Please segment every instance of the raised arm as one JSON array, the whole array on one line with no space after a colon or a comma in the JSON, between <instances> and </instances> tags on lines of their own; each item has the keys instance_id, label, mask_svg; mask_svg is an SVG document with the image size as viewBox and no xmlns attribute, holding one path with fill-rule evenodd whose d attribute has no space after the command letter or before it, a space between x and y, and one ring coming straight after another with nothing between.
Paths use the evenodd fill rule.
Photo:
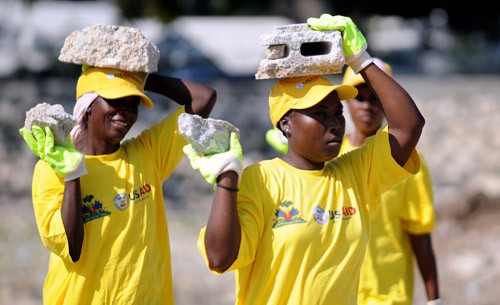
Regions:
<instances>
[{"instance_id":1,"label":"raised arm","mask_svg":"<svg viewBox=\"0 0 500 305\"><path fill-rule=\"evenodd\" d=\"M34 124L31 131L25 128L20 129L20 133L32 151L42 160L48 163L50 166L59 176L64 178L65 186L61 212L62 221L65 229L69 246L69 254L74 262L79 261L84 235L84 229L83 224L80 185L80 181L79 177L87 173L83 156L81 152L77 150L69 139L64 146L55 145L54 136L49 126L43 128Z\"/></svg>"},{"instance_id":2,"label":"raised arm","mask_svg":"<svg viewBox=\"0 0 500 305\"><path fill-rule=\"evenodd\" d=\"M237 200L238 184L242 174L243 168L242 160L243 152L237 133L232 132L230 138L230 149L225 152L213 155L201 156L194 150L190 144L184 147L184 152L190 160L192 167L200 172L207 182L215 186L215 194L211 210L205 230L204 243L210 269L222 272L229 268L236 258L238 254L241 238L241 230L237 210Z\"/></svg>"},{"instance_id":3,"label":"raised arm","mask_svg":"<svg viewBox=\"0 0 500 305\"><path fill-rule=\"evenodd\" d=\"M237 207L237 195L238 175L233 171L223 173L219 176L211 211L207 223L205 231L205 247L210 269L222 272L231 266L237 257L239 250L241 238L241 229L238 216Z\"/></svg>"},{"instance_id":4,"label":"raised arm","mask_svg":"<svg viewBox=\"0 0 500 305\"><path fill-rule=\"evenodd\" d=\"M163 95L171 99L181 105L185 105L187 113L200 115L205 118L209 116L216 102L216 91L212 88L202 84L163 75L153 73L148 76L145 87L146 90Z\"/></svg>"},{"instance_id":5,"label":"raised arm","mask_svg":"<svg viewBox=\"0 0 500 305\"><path fill-rule=\"evenodd\" d=\"M407 162L420 137L425 121L423 117L412 99L403 87L373 63L373 60L367 51L367 43L365 38L351 19L348 17L338 15L334 17L328 14L324 14L317 18L308 18L308 25L315 30L337 30L341 32L343 48L347 63L355 73L360 73L367 83L377 96L382 106L389 128L391 152L395 161L402 166Z\"/></svg>"},{"instance_id":6,"label":"raised arm","mask_svg":"<svg viewBox=\"0 0 500 305\"><path fill-rule=\"evenodd\" d=\"M419 140L425 121L419 110L413 100L404 88L391 77L372 62L365 68L360 71L360 73L376 95L381 103L389 128L389 138L392 156L396 162L402 166L406 163Z\"/></svg>"}]
</instances>

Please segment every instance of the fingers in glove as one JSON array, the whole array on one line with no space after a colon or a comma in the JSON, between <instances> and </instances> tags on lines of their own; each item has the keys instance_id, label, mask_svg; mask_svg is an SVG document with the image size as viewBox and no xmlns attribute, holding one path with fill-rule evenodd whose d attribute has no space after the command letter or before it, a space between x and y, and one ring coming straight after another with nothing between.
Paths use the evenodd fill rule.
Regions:
<instances>
[{"instance_id":1,"label":"fingers in glove","mask_svg":"<svg viewBox=\"0 0 500 305\"><path fill-rule=\"evenodd\" d=\"M238 134L236 132L232 132L230 135L230 149L234 154L241 162L242 158L242 154L243 155L241 143L240 143Z\"/></svg>"},{"instance_id":2,"label":"fingers in glove","mask_svg":"<svg viewBox=\"0 0 500 305\"><path fill-rule=\"evenodd\" d=\"M183 149L184 154L186 154L188 156L194 154L192 153L196 153L193 148L191 144L188 144L184 146Z\"/></svg>"},{"instance_id":3,"label":"fingers in glove","mask_svg":"<svg viewBox=\"0 0 500 305\"><path fill-rule=\"evenodd\" d=\"M27 144L30 149L34 154L38 156L38 147L35 139L31 131L25 128L21 128L19 131L19 132Z\"/></svg>"},{"instance_id":4,"label":"fingers in glove","mask_svg":"<svg viewBox=\"0 0 500 305\"><path fill-rule=\"evenodd\" d=\"M194 164L192 163L194 163L201 157L194 149L191 144L188 144L183 147L183 151L190 161L193 166Z\"/></svg>"},{"instance_id":5,"label":"fingers in glove","mask_svg":"<svg viewBox=\"0 0 500 305\"><path fill-rule=\"evenodd\" d=\"M32 131L33 135L36 140L37 146L38 156L43 160L45 160L46 155L45 146L46 139L45 138L45 133L41 127L36 125L32 125Z\"/></svg>"},{"instance_id":6,"label":"fingers in glove","mask_svg":"<svg viewBox=\"0 0 500 305\"><path fill-rule=\"evenodd\" d=\"M335 30L344 31L344 30L346 26L346 21L344 16L332 16L329 14L323 14L318 18L308 18L307 22L310 27L315 30Z\"/></svg>"},{"instance_id":7,"label":"fingers in glove","mask_svg":"<svg viewBox=\"0 0 500 305\"><path fill-rule=\"evenodd\" d=\"M46 127L45 128L45 143L44 150L46 155L49 155L53 149L54 145L54 137L52 132L51 130L48 126Z\"/></svg>"}]
</instances>

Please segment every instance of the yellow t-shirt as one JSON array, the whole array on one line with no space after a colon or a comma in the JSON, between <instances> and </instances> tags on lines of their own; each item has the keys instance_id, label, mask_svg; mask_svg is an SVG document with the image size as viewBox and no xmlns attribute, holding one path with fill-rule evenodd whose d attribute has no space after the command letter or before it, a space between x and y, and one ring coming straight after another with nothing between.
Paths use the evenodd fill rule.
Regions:
<instances>
[{"instance_id":1,"label":"yellow t-shirt","mask_svg":"<svg viewBox=\"0 0 500 305\"><path fill-rule=\"evenodd\" d=\"M246 168L243 174L238 195L238 213L242 231L241 243L237 259L227 271L235 270L236 284L236 304L256 305L293 304L299 305L310 304L333 304L356 305L358 279L368 240L370 222L369 209L376 209L380 194L416 171L419 165L418 155L414 154L403 169L391 158L387 131L381 131L365 147L329 162L323 170L309 171L294 168L278 158L256 163ZM206 259L203 227L198 240L199 250Z\"/></svg>"},{"instance_id":2,"label":"yellow t-shirt","mask_svg":"<svg viewBox=\"0 0 500 305\"><path fill-rule=\"evenodd\" d=\"M365 259L362 266L360 280L358 300L359 305L409 305L413 303L414 280L413 259L413 252L409 241L408 234L422 234L429 233L435 228L435 215L433 205L433 197L430 176L426 165L420 155L421 168L419 172L389 190L382 195L382 203L379 210L372 215L372 229ZM348 136L346 136L342 144L340 155L357 148L350 144Z\"/></svg>"},{"instance_id":3,"label":"yellow t-shirt","mask_svg":"<svg viewBox=\"0 0 500 305\"><path fill-rule=\"evenodd\" d=\"M40 236L44 244L51 251L49 266L43 290L44 304L79 304L112 305L137 304L174 304L168 231L163 198L162 183L174 170L183 156L182 147L187 143L178 132L177 116L185 111L183 105L167 118L143 132L135 138L124 141L119 150L109 155L84 156L88 173L80 178L84 221L84 239L80 260L74 263L70 258L67 239L61 217L61 207L65 182L42 160L36 164L33 179L33 205Z\"/></svg>"}]
</instances>

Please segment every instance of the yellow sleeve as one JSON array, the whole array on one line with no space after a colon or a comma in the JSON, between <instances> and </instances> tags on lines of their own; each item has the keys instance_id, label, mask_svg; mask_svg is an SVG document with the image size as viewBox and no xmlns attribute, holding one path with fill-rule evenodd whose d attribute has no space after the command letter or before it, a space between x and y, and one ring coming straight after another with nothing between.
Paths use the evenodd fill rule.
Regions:
<instances>
[{"instance_id":1,"label":"yellow sleeve","mask_svg":"<svg viewBox=\"0 0 500 305\"><path fill-rule=\"evenodd\" d=\"M434 207L433 204L433 195L429 170L421 158L421 167L419 172L407 180L399 187L404 188L404 205L400 216L402 220L402 226L405 231L414 234L422 234L429 233L434 229L436 220Z\"/></svg>"},{"instance_id":2,"label":"yellow sleeve","mask_svg":"<svg viewBox=\"0 0 500 305\"><path fill-rule=\"evenodd\" d=\"M180 114L185 113L185 106L181 106L161 121L144 130L137 136L136 141L124 141L123 146L127 149L128 145L140 145L147 156L144 157L156 162L162 180L168 178L176 168L184 155L183 148L188 143L180 133L178 129L178 118Z\"/></svg>"},{"instance_id":3,"label":"yellow sleeve","mask_svg":"<svg viewBox=\"0 0 500 305\"><path fill-rule=\"evenodd\" d=\"M402 167L392 158L389 141L388 128L386 127L377 131L376 135L368 138L367 137L365 146L357 150L367 150L369 153L370 170L368 176L369 189L374 191L374 198L380 198L384 192L419 172L420 166L420 157L415 149L406 164Z\"/></svg>"},{"instance_id":4,"label":"yellow sleeve","mask_svg":"<svg viewBox=\"0 0 500 305\"><path fill-rule=\"evenodd\" d=\"M36 221L40 237L46 248L64 260L72 263L72 261L69 255L69 248L66 234L62 220L61 211L64 189L64 180L56 174L46 162L39 160L35 167L32 184L32 199Z\"/></svg>"}]
</instances>

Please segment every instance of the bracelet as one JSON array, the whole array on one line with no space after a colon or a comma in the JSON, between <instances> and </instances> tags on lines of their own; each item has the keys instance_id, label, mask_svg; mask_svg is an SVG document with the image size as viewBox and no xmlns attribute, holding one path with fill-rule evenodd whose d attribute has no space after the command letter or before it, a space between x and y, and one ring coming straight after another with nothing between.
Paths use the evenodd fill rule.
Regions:
<instances>
[{"instance_id":1,"label":"bracelet","mask_svg":"<svg viewBox=\"0 0 500 305\"><path fill-rule=\"evenodd\" d=\"M226 186L218 183L215 185L218 187L220 187L224 189L229 191L238 192L239 190L239 188L235 187Z\"/></svg>"}]
</instances>

